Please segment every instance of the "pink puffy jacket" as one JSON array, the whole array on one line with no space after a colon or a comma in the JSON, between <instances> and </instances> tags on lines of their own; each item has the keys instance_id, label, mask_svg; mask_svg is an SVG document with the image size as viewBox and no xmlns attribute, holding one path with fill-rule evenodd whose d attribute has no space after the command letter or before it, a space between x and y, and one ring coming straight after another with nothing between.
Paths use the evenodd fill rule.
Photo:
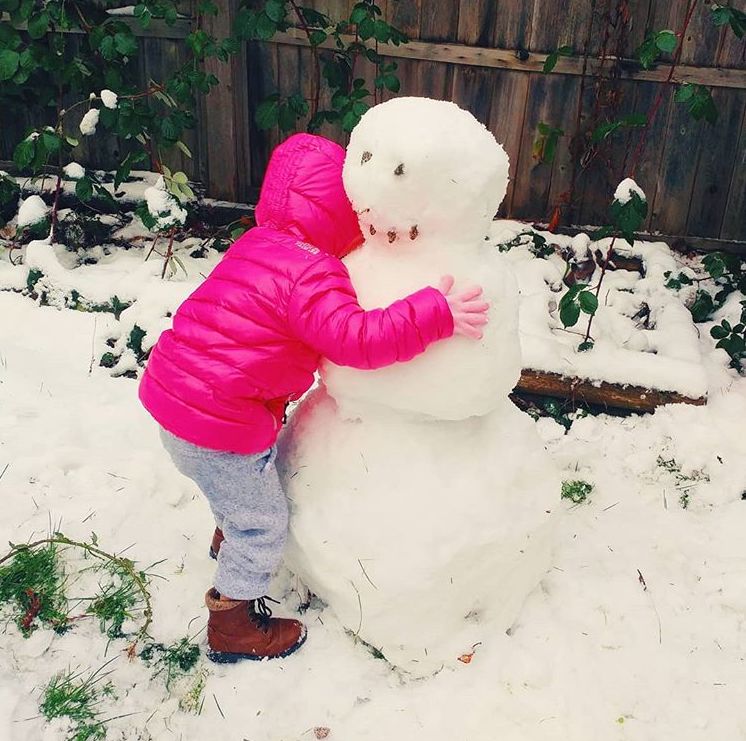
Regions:
<instances>
[{"instance_id":1,"label":"pink puffy jacket","mask_svg":"<svg viewBox=\"0 0 746 741\"><path fill-rule=\"evenodd\" d=\"M160 425L175 435L201 447L238 453L256 453L270 448L276 440L287 402L301 397L311 386L322 355L339 364L368 370L411 359L432 343L453 334L453 318L443 294L434 288L426 288L386 308L365 312L360 306L346 269L339 259L362 242L357 219L342 187L343 148L321 137L298 134L277 148L271 159L256 212L258 226L238 239L210 275L175 313L172 330L165 331L153 349L139 391L141 401Z\"/></svg>"}]
</instances>

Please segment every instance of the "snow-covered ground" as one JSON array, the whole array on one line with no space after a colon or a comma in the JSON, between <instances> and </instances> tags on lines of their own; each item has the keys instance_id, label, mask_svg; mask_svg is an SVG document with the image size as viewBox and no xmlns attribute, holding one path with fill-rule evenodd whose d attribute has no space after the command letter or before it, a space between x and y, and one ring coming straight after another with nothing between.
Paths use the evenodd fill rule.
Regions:
<instances>
[{"instance_id":1,"label":"snow-covered ground","mask_svg":"<svg viewBox=\"0 0 746 741\"><path fill-rule=\"evenodd\" d=\"M169 690L141 661L126 658L124 641L108 641L94 621L81 621L63 637L43 629L24 640L11 622L0 633L0 739L11 741L62 741L68 734L39 717L39 691L58 670L108 666L117 697L104 699L103 718L112 718L108 739L296 741L324 736L345 741L393 740L461 741L734 740L746 738L746 547L746 435L746 380L719 372L707 407L673 406L646 417L583 417L567 431L549 418L536 423L550 453L570 478L595 483L589 503L577 506L562 501L554 568L530 597L510 634L484 634L470 664L454 660L430 680L412 680L392 669L344 631L331 612L315 604L305 615L310 639L299 653L283 661L229 666L199 665L208 671L200 715L178 709L183 684ZM94 531L105 550L125 552L143 567L165 559L155 569L153 638L166 643L200 632L207 618L201 602L214 568L206 553L213 526L207 506L191 483L177 474L160 445L155 427L137 402L135 381L113 377L97 364L107 338L123 334L113 316L39 306L21 294L0 292L0 495L3 503L0 542L21 542L48 532L51 522L71 537L86 539ZM140 298L119 323L129 328L138 316L155 333L168 310L209 267L209 261L184 259L191 278L161 284L156 263L141 265L142 254L131 251L74 272L90 282L91 300ZM281 611L290 615L300 602L292 576L280 573L272 593L283 600ZM662 466L660 461L674 460L684 474L698 478L693 487ZM0 277L5 285L24 282L6 262ZM52 284L65 278L51 263L45 272ZM685 491L690 501L687 510L679 502Z\"/></svg>"}]
</instances>

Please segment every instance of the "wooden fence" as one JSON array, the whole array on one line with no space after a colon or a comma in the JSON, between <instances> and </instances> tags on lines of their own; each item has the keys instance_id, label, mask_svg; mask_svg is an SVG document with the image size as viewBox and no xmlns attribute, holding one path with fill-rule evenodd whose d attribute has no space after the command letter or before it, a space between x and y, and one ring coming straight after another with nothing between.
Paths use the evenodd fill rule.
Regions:
<instances>
[{"instance_id":1,"label":"wooden fence","mask_svg":"<svg viewBox=\"0 0 746 741\"><path fill-rule=\"evenodd\" d=\"M504 216L545 222L569 189L573 166L566 135L552 164L540 163L531 153L540 121L563 129L569 135L575 130L579 96L584 94L584 118L594 109L594 79L603 38L601 16L604 9L617 3L611 0L383 0L387 19L409 35L411 43L397 47L381 47L380 52L397 60L403 95L422 95L454 101L473 112L505 146L511 159L511 185L500 213ZM665 84L669 66L664 63L647 72L629 63L611 86L616 103L615 118L634 112L647 112L661 89L664 97L636 178L648 195L651 207L646 228L651 232L688 237L700 247L746 245L746 45L728 28L718 28L711 22L710 0L700 0L686 38L676 79L708 86L721 114L716 124L693 120L684 106L673 100L674 87ZM279 131L260 132L253 121L257 105L270 92L310 94L312 57L302 32L288 32L265 43L251 43L231 64L213 66L222 84L202 105L199 129L191 140L195 160L175 162L207 184L210 195L231 200L251 200L260 184L269 152L281 139ZM625 135L613 137L578 178L574 224L603 224L615 185L622 177L630 139ZM628 49L636 49L651 29L680 29L688 0L629 0ZM158 25L142 40L144 77L179 60L181 40L190 27L186 21L169 29ZM584 79L581 53L561 59L551 75L540 71L547 54L561 45L583 49L592 20L588 74ZM306 2L338 19L349 13L354 0L317 0ZM225 35L230 27L236 0L221 0L225 12L212 21L216 35ZM344 142L341 131L327 127L320 132ZM91 154L97 165L107 165L105 151Z\"/></svg>"}]
</instances>

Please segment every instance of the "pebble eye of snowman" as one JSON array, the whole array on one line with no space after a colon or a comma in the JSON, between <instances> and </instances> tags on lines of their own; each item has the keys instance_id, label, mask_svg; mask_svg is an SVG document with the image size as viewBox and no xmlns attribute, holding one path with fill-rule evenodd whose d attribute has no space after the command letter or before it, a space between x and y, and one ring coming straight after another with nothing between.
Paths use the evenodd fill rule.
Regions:
<instances>
[{"instance_id":1,"label":"pebble eye of snowman","mask_svg":"<svg viewBox=\"0 0 746 741\"><path fill-rule=\"evenodd\" d=\"M394 171L395 176L400 176L404 174L404 164L400 163Z\"/></svg>"},{"instance_id":2,"label":"pebble eye of snowman","mask_svg":"<svg viewBox=\"0 0 746 741\"><path fill-rule=\"evenodd\" d=\"M371 160L373 156L371 152L368 151L364 151L362 155L361 162L361 166L365 164Z\"/></svg>"}]
</instances>

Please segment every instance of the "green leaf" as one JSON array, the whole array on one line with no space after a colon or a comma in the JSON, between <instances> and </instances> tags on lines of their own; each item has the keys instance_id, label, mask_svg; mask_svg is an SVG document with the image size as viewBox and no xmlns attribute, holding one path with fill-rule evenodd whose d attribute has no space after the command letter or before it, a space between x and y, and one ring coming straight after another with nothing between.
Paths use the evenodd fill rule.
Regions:
<instances>
[{"instance_id":1,"label":"green leaf","mask_svg":"<svg viewBox=\"0 0 746 741\"><path fill-rule=\"evenodd\" d=\"M679 86L675 94L675 102L686 102L690 100L694 95L696 88L696 86L690 83L685 83Z\"/></svg>"},{"instance_id":2,"label":"green leaf","mask_svg":"<svg viewBox=\"0 0 746 741\"><path fill-rule=\"evenodd\" d=\"M579 304L573 301L566 304L560 309L560 320L565 328L572 327L576 325L580 317L581 311Z\"/></svg>"},{"instance_id":3,"label":"green leaf","mask_svg":"<svg viewBox=\"0 0 746 741\"><path fill-rule=\"evenodd\" d=\"M256 37L260 40L268 40L272 38L278 29L277 23L264 13L260 13L257 19L255 31Z\"/></svg>"},{"instance_id":4,"label":"green leaf","mask_svg":"<svg viewBox=\"0 0 746 741\"><path fill-rule=\"evenodd\" d=\"M716 280L722 277L727 270L726 257L723 253L716 252L705 256L703 259L703 265L711 277Z\"/></svg>"},{"instance_id":5,"label":"green leaf","mask_svg":"<svg viewBox=\"0 0 746 741\"><path fill-rule=\"evenodd\" d=\"M133 56L137 54L138 47L136 39L130 30L127 32L119 32L114 35L114 42L115 46L120 55L125 56Z\"/></svg>"},{"instance_id":6,"label":"green leaf","mask_svg":"<svg viewBox=\"0 0 746 741\"><path fill-rule=\"evenodd\" d=\"M191 151L184 142L180 141L180 140L175 142L175 146L186 156L191 159L193 156Z\"/></svg>"},{"instance_id":7,"label":"green leaf","mask_svg":"<svg viewBox=\"0 0 746 741\"><path fill-rule=\"evenodd\" d=\"M384 76L383 81L386 89L397 94L400 90L401 84L399 79L396 75L388 74Z\"/></svg>"},{"instance_id":8,"label":"green leaf","mask_svg":"<svg viewBox=\"0 0 746 741\"><path fill-rule=\"evenodd\" d=\"M18 144L15 149L13 155L13 162L21 169L25 169L32 163L35 157L36 144L34 139L25 139Z\"/></svg>"},{"instance_id":9,"label":"green leaf","mask_svg":"<svg viewBox=\"0 0 746 741\"><path fill-rule=\"evenodd\" d=\"M570 56L574 49L570 46L562 46L549 54L546 59L542 70L544 74L550 73L555 67L561 56Z\"/></svg>"},{"instance_id":10,"label":"green leaf","mask_svg":"<svg viewBox=\"0 0 746 741\"><path fill-rule=\"evenodd\" d=\"M328 37L327 33L321 30L316 30L311 32L310 37L310 42L312 46L317 46L322 44L326 41Z\"/></svg>"},{"instance_id":11,"label":"green leaf","mask_svg":"<svg viewBox=\"0 0 746 741\"><path fill-rule=\"evenodd\" d=\"M41 136L45 148L50 154L54 154L60 150L62 142L58 136L52 132L44 131Z\"/></svg>"},{"instance_id":12,"label":"green leaf","mask_svg":"<svg viewBox=\"0 0 746 741\"><path fill-rule=\"evenodd\" d=\"M262 130L270 129L277 125L279 113L279 96L274 95L262 102L257 108L255 118L258 127Z\"/></svg>"},{"instance_id":13,"label":"green leaf","mask_svg":"<svg viewBox=\"0 0 746 741\"><path fill-rule=\"evenodd\" d=\"M637 49L637 56L643 69L649 69L654 63L658 55L658 49L654 37L650 37Z\"/></svg>"},{"instance_id":14,"label":"green leaf","mask_svg":"<svg viewBox=\"0 0 746 741\"><path fill-rule=\"evenodd\" d=\"M595 294L588 291L583 291L578 296L578 302L582 311L587 314L594 315L598 308L598 300Z\"/></svg>"},{"instance_id":15,"label":"green leaf","mask_svg":"<svg viewBox=\"0 0 746 741\"><path fill-rule=\"evenodd\" d=\"M46 34L49 28L50 22L49 14L44 10L29 18L28 25L28 32L30 37L35 40L40 39Z\"/></svg>"},{"instance_id":16,"label":"green leaf","mask_svg":"<svg viewBox=\"0 0 746 741\"><path fill-rule=\"evenodd\" d=\"M350 16L350 25L357 25L369 17L369 13L368 9L364 5L358 4L353 10Z\"/></svg>"},{"instance_id":17,"label":"green leaf","mask_svg":"<svg viewBox=\"0 0 746 741\"><path fill-rule=\"evenodd\" d=\"M655 42L658 49L663 52L670 53L675 50L678 42L676 34L669 30L663 30L658 32L655 38Z\"/></svg>"},{"instance_id":18,"label":"green leaf","mask_svg":"<svg viewBox=\"0 0 746 741\"><path fill-rule=\"evenodd\" d=\"M13 77L18 69L20 64L20 55L18 52L8 49L0 50L0 81L4 81Z\"/></svg>"},{"instance_id":19,"label":"green leaf","mask_svg":"<svg viewBox=\"0 0 746 741\"><path fill-rule=\"evenodd\" d=\"M696 295L695 300L690 308L693 319L695 323L707 321L715 310L715 306L712 297L705 291L699 290Z\"/></svg>"},{"instance_id":20,"label":"green leaf","mask_svg":"<svg viewBox=\"0 0 746 741\"><path fill-rule=\"evenodd\" d=\"M614 132L623 127L638 127L646 125L647 121L647 115L640 113L633 113L615 121L602 124L598 126L592 135L592 142L598 142L607 138Z\"/></svg>"},{"instance_id":21,"label":"green leaf","mask_svg":"<svg viewBox=\"0 0 746 741\"><path fill-rule=\"evenodd\" d=\"M365 41L373 37L376 28L374 19L367 17L358 24L358 33L361 39Z\"/></svg>"},{"instance_id":22,"label":"green leaf","mask_svg":"<svg viewBox=\"0 0 746 741\"><path fill-rule=\"evenodd\" d=\"M709 89L701 85L691 85L682 95L692 117L696 120L704 119L713 124L717 121L718 115L718 111ZM682 102L677 96L677 101Z\"/></svg>"},{"instance_id":23,"label":"green leaf","mask_svg":"<svg viewBox=\"0 0 746 741\"><path fill-rule=\"evenodd\" d=\"M75 188L77 197L83 202L89 201L92 197L93 193L93 184L89 177L85 177L76 181L76 186Z\"/></svg>"},{"instance_id":24,"label":"green leaf","mask_svg":"<svg viewBox=\"0 0 746 741\"><path fill-rule=\"evenodd\" d=\"M729 334L729 331L722 326L718 325L711 328L710 333L713 338L719 340L726 338Z\"/></svg>"},{"instance_id":25,"label":"green leaf","mask_svg":"<svg viewBox=\"0 0 746 741\"><path fill-rule=\"evenodd\" d=\"M712 20L716 26L729 25L737 38L742 39L746 33L746 13L733 7L715 4L711 9L712 13Z\"/></svg>"},{"instance_id":26,"label":"green leaf","mask_svg":"<svg viewBox=\"0 0 746 741\"><path fill-rule=\"evenodd\" d=\"M268 18L277 23L281 22L285 18L286 14L285 2L282 0L267 0L264 8L264 12Z\"/></svg>"},{"instance_id":27,"label":"green leaf","mask_svg":"<svg viewBox=\"0 0 746 741\"><path fill-rule=\"evenodd\" d=\"M354 110L349 110L343 117L342 122L342 126L343 130L347 132L351 132L355 127L359 123L360 117Z\"/></svg>"},{"instance_id":28,"label":"green leaf","mask_svg":"<svg viewBox=\"0 0 746 741\"><path fill-rule=\"evenodd\" d=\"M578 352L584 352L592 350L595 344L593 340L586 340L581 343L578 347Z\"/></svg>"},{"instance_id":29,"label":"green leaf","mask_svg":"<svg viewBox=\"0 0 746 741\"><path fill-rule=\"evenodd\" d=\"M107 35L102 39L98 48L105 60L112 61L116 58L116 48L114 36Z\"/></svg>"},{"instance_id":30,"label":"green leaf","mask_svg":"<svg viewBox=\"0 0 746 741\"><path fill-rule=\"evenodd\" d=\"M278 115L278 124L281 131L289 131L295 128L298 117L296 113L290 105L286 104L282 104L279 108Z\"/></svg>"}]
</instances>

